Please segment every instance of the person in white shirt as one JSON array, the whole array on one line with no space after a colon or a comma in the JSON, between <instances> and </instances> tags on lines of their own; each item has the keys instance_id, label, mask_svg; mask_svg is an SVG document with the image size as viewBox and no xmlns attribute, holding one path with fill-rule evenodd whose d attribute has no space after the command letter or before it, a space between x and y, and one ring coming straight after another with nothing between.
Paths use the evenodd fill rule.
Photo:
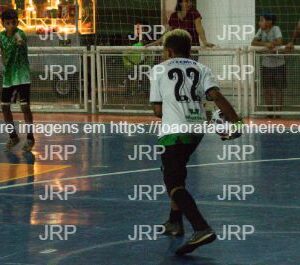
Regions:
<instances>
[{"instance_id":1,"label":"person in white shirt","mask_svg":"<svg viewBox=\"0 0 300 265\"><path fill-rule=\"evenodd\" d=\"M162 169L164 177L164 181L171 201L171 210L169 219L164 225L165 235L182 236L184 232L182 220L183 214L191 224L195 232L191 239L187 241L184 245L177 249L176 254L181 255L191 252L201 245L210 243L216 239L216 235L205 220L198 209L194 200L190 193L186 190L185 180L187 176L187 170L186 166L192 153L196 150L203 137L203 134L196 134L192 131L187 132L182 129L175 132L170 128L180 127L184 128L187 125L201 123L206 119L202 104L204 97L215 102L228 121L235 123L240 123L241 121L233 108L220 92L217 80L210 69L196 61L190 59L192 38L186 30L176 29L165 34L163 43L164 49L164 58L167 60L161 64L154 67L151 76L150 101L153 105L155 116L162 118L162 127L159 137L159 144L164 146L165 151L162 155ZM237 138L241 134L233 134L231 139Z\"/></svg>"},{"instance_id":2,"label":"person in white shirt","mask_svg":"<svg viewBox=\"0 0 300 265\"><path fill-rule=\"evenodd\" d=\"M294 46L296 43L298 39L299 41L300 37L300 20L299 20L297 25L293 34L292 39L286 46L286 48L288 51L292 51L294 50Z\"/></svg>"},{"instance_id":3,"label":"person in white shirt","mask_svg":"<svg viewBox=\"0 0 300 265\"><path fill-rule=\"evenodd\" d=\"M261 62L262 66L262 83L265 101L268 111L281 111L283 104L283 92L287 82L286 79L286 67L285 62L284 55L275 55L277 47L283 45L282 33L279 27L275 25L276 21L276 16L272 14L263 14L260 18L259 24L260 28L252 42L252 46L262 46L266 47L271 55L270 56L264 55ZM274 117L269 115L268 117Z\"/></svg>"}]
</instances>

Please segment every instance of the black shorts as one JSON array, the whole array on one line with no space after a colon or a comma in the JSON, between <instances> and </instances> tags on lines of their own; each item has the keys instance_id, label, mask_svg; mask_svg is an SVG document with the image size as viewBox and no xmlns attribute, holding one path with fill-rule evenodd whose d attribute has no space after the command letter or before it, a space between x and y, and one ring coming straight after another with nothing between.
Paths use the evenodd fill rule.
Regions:
<instances>
[{"instance_id":1,"label":"black shorts","mask_svg":"<svg viewBox=\"0 0 300 265\"><path fill-rule=\"evenodd\" d=\"M17 97L19 95L20 104L30 104L30 89L31 85L29 84L22 84L20 85L2 88L2 94L1 98L2 104L5 104L16 103Z\"/></svg>"},{"instance_id":2,"label":"black shorts","mask_svg":"<svg viewBox=\"0 0 300 265\"><path fill-rule=\"evenodd\" d=\"M186 166L192 153L195 151L202 139L202 137L198 143L184 144L178 144L170 146L166 146L165 152L161 155L162 163L162 169L164 177L164 181L168 192L170 195L171 190L177 187L181 186L185 187L185 182L187 175L187 170Z\"/></svg>"},{"instance_id":3,"label":"black shorts","mask_svg":"<svg viewBox=\"0 0 300 265\"><path fill-rule=\"evenodd\" d=\"M283 66L275 67L263 67L262 70L262 84L264 89L271 89L275 88L279 89L283 89L285 88L287 84L286 77L286 67L284 64Z\"/></svg>"}]
</instances>

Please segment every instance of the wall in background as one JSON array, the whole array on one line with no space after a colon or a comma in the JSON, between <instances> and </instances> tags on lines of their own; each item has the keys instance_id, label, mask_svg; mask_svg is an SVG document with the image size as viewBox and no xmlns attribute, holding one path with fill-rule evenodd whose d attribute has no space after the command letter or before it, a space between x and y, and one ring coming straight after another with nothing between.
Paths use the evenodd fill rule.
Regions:
<instances>
[{"instance_id":1,"label":"wall in background","mask_svg":"<svg viewBox=\"0 0 300 265\"><path fill-rule=\"evenodd\" d=\"M217 36L223 36L223 29L224 25L227 27L232 25L232 29L237 26L239 26L241 30L246 24L248 28L255 27L255 0L197 0L197 8L201 14L203 18L203 23L206 33L208 40L222 47L236 47L245 45L249 45L255 34L246 34L244 39L241 32L240 39L234 36L230 39L220 40Z\"/></svg>"}]
</instances>

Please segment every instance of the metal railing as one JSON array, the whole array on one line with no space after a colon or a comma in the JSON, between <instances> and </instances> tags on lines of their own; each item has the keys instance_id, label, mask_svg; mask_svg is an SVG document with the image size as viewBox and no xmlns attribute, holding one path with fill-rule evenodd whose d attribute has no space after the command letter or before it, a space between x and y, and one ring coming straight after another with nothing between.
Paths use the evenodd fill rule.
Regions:
<instances>
[{"instance_id":1,"label":"metal railing","mask_svg":"<svg viewBox=\"0 0 300 265\"><path fill-rule=\"evenodd\" d=\"M150 112L151 107L149 101L150 83L146 73L156 64L162 63L162 47L131 47L117 46L109 47L99 46L95 48L96 54L97 84L98 99L97 104L97 108L99 112L144 113ZM193 47L192 54L193 59L210 67L216 75L220 76L220 84L224 93L238 110L241 111L242 87L242 80L233 75L222 78L224 74L230 66L235 65L238 69L238 73L240 73L241 53L241 49L199 49L199 47ZM135 78L130 78L134 75L138 76Z\"/></svg>"},{"instance_id":2,"label":"metal railing","mask_svg":"<svg viewBox=\"0 0 300 265\"><path fill-rule=\"evenodd\" d=\"M31 103L33 111L50 112L88 112L88 53L86 47L30 47L28 52L31 72ZM18 104L13 104L11 109L16 110L20 109ZM1 66L1 73L2 71L2 64Z\"/></svg>"},{"instance_id":3,"label":"metal railing","mask_svg":"<svg viewBox=\"0 0 300 265\"><path fill-rule=\"evenodd\" d=\"M151 67L162 62L162 47L133 47L115 46L111 47L101 46L96 47L92 46L90 50L85 47L41 47L29 48L29 56L31 69L32 85L31 102L34 111L63 112L84 112L101 113L105 112L128 113L152 113L149 101L150 82L146 73ZM294 52L288 52L281 46L275 54L266 53L266 49L262 47L245 47L237 49L202 49L198 47L192 47L192 58L209 67L218 78L222 91L240 114L244 116L259 115L300 115L300 46L296 46ZM266 68L266 58L284 58L285 65L283 82L279 85L272 79L279 81L277 72ZM276 93L282 94L282 99L276 101ZM137 74L140 78L129 79L133 74ZM266 89L272 89L272 84L274 87L270 96Z\"/></svg>"},{"instance_id":4,"label":"metal railing","mask_svg":"<svg viewBox=\"0 0 300 265\"><path fill-rule=\"evenodd\" d=\"M245 97L250 98L249 107L249 115L300 115L300 46L295 47L294 51L288 51L283 47L278 47L276 51L272 53L268 52L266 48L262 47L250 47L247 53L248 55L248 63L255 66L255 71L249 75L249 91L245 91Z\"/></svg>"}]
</instances>

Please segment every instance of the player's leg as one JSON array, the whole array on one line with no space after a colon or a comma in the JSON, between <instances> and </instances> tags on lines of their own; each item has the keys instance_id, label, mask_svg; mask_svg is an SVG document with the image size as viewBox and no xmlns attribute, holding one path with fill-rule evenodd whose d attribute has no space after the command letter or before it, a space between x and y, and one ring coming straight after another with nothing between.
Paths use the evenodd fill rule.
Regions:
<instances>
[{"instance_id":1,"label":"player's leg","mask_svg":"<svg viewBox=\"0 0 300 265\"><path fill-rule=\"evenodd\" d=\"M178 207L175 202L171 199L170 202L170 211L168 220L163 224L165 229L165 235L180 236L184 235L183 220L183 215L181 211ZM161 160L162 158L162 171L164 176L164 180L166 184L166 179L171 178L172 178L172 169L174 165L174 161L176 158L173 149L175 147L169 147L167 146L165 151L162 155ZM166 187L168 189L167 184ZM169 190L168 193L169 195Z\"/></svg>"},{"instance_id":2,"label":"player's leg","mask_svg":"<svg viewBox=\"0 0 300 265\"><path fill-rule=\"evenodd\" d=\"M171 200L170 207L171 208L169 216L169 221L172 223L180 223L181 225L183 224L182 213L174 201Z\"/></svg>"},{"instance_id":3,"label":"player's leg","mask_svg":"<svg viewBox=\"0 0 300 265\"><path fill-rule=\"evenodd\" d=\"M273 92L274 94L273 88L273 84L274 74L272 70L268 67L263 67L262 70L262 86L264 99L266 106L267 104L267 110L270 111L274 111L273 104ZM272 115L268 115L268 118L273 118L273 116Z\"/></svg>"},{"instance_id":4,"label":"player's leg","mask_svg":"<svg viewBox=\"0 0 300 265\"><path fill-rule=\"evenodd\" d=\"M20 97L20 101L21 109L23 113L25 122L28 126L27 127L27 139L23 147L23 151L30 152L35 144L35 140L33 134L33 117L30 106L30 84L25 84L18 87Z\"/></svg>"},{"instance_id":5,"label":"player's leg","mask_svg":"<svg viewBox=\"0 0 300 265\"><path fill-rule=\"evenodd\" d=\"M174 228L182 226L182 212L170 195L172 188L178 186L185 187L185 181L187 174L186 164L187 164L189 157L188 153L183 151L183 149L186 151L186 147L183 148L182 144L178 145L167 146L165 151L162 155L163 173L164 177L164 181L166 185L168 193L171 199L171 208L169 218L167 224L171 223L172 224L176 224ZM171 234L177 234L173 230ZM178 230L183 232L183 228ZM166 233L169 234L168 228Z\"/></svg>"},{"instance_id":6,"label":"player's leg","mask_svg":"<svg viewBox=\"0 0 300 265\"><path fill-rule=\"evenodd\" d=\"M165 153L162 157L164 168L164 180L168 189L168 193L171 199L171 208L168 222L172 224L180 224L176 225L183 234L183 213L175 202L170 195L171 187L175 187L179 186L185 188L185 181L187 174L187 170L186 165L188 162L190 154L195 150L198 144L194 144L196 145L192 145L192 150L187 150L187 146L179 145L168 147ZM181 235L181 233L178 234Z\"/></svg>"},{"instance_id":7,"label":"player's leg","mask_svg":"<svg viewBox=\"0 0 300 265\"><path fill-rule=\"evenodd\" d=\"M286 75L286 69L285 65L278 67L276 71L276 77L274 78L274 82L276 83L275 87L276 89L275 93L276 101L276 105L278 105L276 110L279 111L281 111L283 106L284 100L284 90L285 90L287 86ZM275 117L279 118L280 116L278 115Z\"/></svg>"},{"instance_id":8,"label":"player's leg","mask_svg":"<svg viewBox=\"0 0 300 265\"><path fill-rule=\"evenodd\" d=\"M17 94L14 92L16 92L14 87L11 87L2 89L1 104L2 111L5 123L13 127L12 131L9 135L10 138L6 144L6 149L9 150L13 147L18 144L20 140L17 134L15 127L11 110L11 101L12 103L13 97Z\"/></svg>"},{"instance_id":9,"label":"player's leg","mask_svg":"<svg viewBox=\"0 0 300 265\"><path fill-rule=\"evenodd\" d=\"M181 255L191 252L195 249L200 246L211 242L215 240L216 236L198 209L194 199L185 187L185 181L187 173L186 166L190 156L194 151L199 144L181 144L173 147L172 154L176 155L176 160L173 160L173 169L169 169L171 172L165 172L165 181L171 200L175 202L177 206L184 215L190 222L195 232L190 240L189 240L181 247L176 251L176 254Z\"/></svg>"},{"instance_id":10,"label":"player's leg","mask_svg":"<svg viewBox=\"0 0 300 265\"><path fill-rule=\"evenodd\" d=\"M170 170L170 172L166 172L165 180L167 188L170 198L174 201L176 205L186 217L189 221L193 227L195 231L204 229L208 228L208 225L199 211L193 198L190 194L185 187L185 182L187 175L187 170L186 165L192 152L197 148L197 144L182 144L173 147L175 148L171 151L177 158L173 159L177 162L173 164L173 169Z\"/></svg>"}]
</instances>

